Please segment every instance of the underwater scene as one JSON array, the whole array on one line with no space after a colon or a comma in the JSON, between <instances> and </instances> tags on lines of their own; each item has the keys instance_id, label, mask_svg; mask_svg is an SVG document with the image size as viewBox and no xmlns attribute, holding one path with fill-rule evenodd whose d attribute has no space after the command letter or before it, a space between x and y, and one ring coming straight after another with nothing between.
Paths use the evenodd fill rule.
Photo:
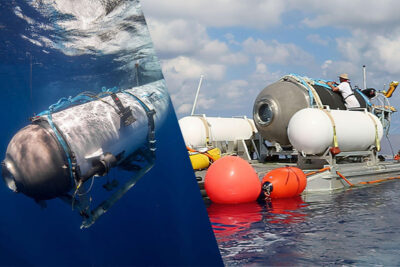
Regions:
<instances>
[{"instance_id":1,"label":"underwater scene","mask_svg":"<svg viewBox=\"0 0 400 267\"><path fill-rule=\"evenodd\" d=\"M200 192L193 173L159 63L138 1L121 1L17 0L0 2L0 76L2 123L0 150L3 182L0 187L0 265L223 265Z\"/></svg>"}]
</instances>

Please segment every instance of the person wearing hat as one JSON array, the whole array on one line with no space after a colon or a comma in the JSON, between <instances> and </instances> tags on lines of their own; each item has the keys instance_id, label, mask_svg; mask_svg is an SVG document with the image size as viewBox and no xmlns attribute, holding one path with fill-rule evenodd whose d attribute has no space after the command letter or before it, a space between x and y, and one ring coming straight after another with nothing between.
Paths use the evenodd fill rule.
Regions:
<instances>
[{"instance_id":1,"label":"person wearing hat","mask_svg":"<svg viewBox=\"0 0 400 267\"><path fill-rule=\"evenodd\" d=\"M334 86L334 82L328 82L327 85L331 87L334 92L340 92L345 102L345 107L350 108L360 107L360 105L358 101L353 92L349 83L349 79L348 74L344 73L339 76L340 81L340 85Z\"/></svg>"}]
</instances>

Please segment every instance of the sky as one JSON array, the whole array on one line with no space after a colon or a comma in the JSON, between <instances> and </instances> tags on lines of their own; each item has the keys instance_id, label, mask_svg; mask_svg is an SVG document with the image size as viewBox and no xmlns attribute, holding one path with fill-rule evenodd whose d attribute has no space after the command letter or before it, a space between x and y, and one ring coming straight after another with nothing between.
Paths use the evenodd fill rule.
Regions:
<instances>
[{"instance_id":1,"label":"sky","mask_svg":"<svg viewBox=\"0 0 400 267\"><path fill-rule=\"evenodd\" d=\"M254 101L260 91L286 74L294 73L316 79L338 80L338 74L348 73L353 87L357 85L363 88L363 75L362 66L366 64L366 74L367 86L381 90L392 81L400 79L400 2L393 0L374 1L370 0L343 0L329 1L307 0L249 0L245 1L211 0L171 0L167 1L151 0L141 0L142 7L178 118L189 115L201 74L204 78L195 114L229 117L246 115L251 118ZM390 100L391 104L400 108L400 92L396 92ZM393 119L392 132L400 132L400 119Z\"/></svg>"}]
</instances>

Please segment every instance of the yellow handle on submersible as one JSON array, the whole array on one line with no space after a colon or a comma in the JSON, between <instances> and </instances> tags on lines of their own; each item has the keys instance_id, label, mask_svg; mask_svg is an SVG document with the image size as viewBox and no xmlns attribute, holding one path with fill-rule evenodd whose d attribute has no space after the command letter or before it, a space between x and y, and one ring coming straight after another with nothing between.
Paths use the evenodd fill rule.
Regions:
<instances>
[{"instance_id":1,"label":"yellow handle on submersible","mask_svg":"<svg viewBox=\"0 0 400 267\"><path fill-rule=\"evenodd\" d=\"M375 131L375 144L378 152L379 150L380 152L381 147L380 145L380 141L378 135L378 126L373 116L368 112L367 113L373 122L374 123Z\"/></svg>"}]
</instances>

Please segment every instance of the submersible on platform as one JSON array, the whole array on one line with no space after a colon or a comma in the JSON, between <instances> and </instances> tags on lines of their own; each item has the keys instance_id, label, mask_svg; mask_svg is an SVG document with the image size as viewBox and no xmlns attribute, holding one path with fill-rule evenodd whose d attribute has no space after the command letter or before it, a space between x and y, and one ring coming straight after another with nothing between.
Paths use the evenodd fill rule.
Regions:
<instances>
[{"instance_id":1,"label":"submersible on platform","mask_svg":"<svg viewBox=\"0 0 400 267\"><path fill-rule=\"evenodd\" d=\"M81 184L92 177L105 175L111 167L129 165L131 158L140 148L145 147L150 153L154 153L155 147L155 129L159 127L165 118L169 102L165 88L164 80L125 90L109 91L103 92L103 97L83 95L70 99L64 99L33 119L31 124L22 129L13 137L8 146L2 169L3 178L9 188L16 192L20 192L36 200L46 200L65 195L75 187L79 188Z\"/></svg>"},{"instance_id":2,"label":"submersible on platform","mask_svg":"<svg viewBox=\"0 0 400 267\"><path fill-rule=\"evenodd\" d=\"M324 105L328 106L333 110L337 109L346 110L342 97L338 94L334 92L327 86L317 81L312 81L308 78L295 75L286 75L276 82L263 89L256 98L253 108L253 119L258 131L264 138L270 142L278 143L282 146L291 146L287 133L287 129L289 121L296 112L302 109L311 107L316 104L320 106ZM353 91L362 108L368 108L366 97L362 95L359 91Z\"/></svg>"}]
</instances>

